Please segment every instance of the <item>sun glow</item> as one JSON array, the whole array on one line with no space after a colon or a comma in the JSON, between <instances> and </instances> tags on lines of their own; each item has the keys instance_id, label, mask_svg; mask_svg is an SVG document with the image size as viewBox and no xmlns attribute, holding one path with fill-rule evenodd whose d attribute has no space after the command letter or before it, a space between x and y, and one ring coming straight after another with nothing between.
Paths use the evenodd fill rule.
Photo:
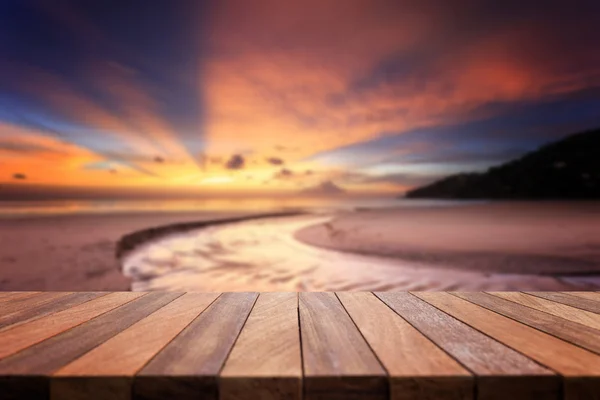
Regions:
<instances>
[{"instance_id":1,"label":"sun glow","mask_svg":"<svg viewBox=\"0 0 600 400\"><path fill-rule=\"evenodd\" d=\"M227 176L213 176L204 179L200 182L201 184L212 185L217 185L230 183L235 180L231 177Z\"/></svg>"}]
</instances>

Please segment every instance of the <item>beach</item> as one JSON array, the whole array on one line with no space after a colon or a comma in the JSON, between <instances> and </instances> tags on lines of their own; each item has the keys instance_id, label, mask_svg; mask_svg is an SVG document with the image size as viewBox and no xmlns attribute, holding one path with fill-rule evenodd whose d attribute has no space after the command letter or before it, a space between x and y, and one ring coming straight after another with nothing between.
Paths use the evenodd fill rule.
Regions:
<instances>
[{"instance_id":1,"label":"beach","mask_svg":"<svg viewBox=\"0 0 600 400\"><path fill-rule=\"evenodd\" d=\"M358 290L372 291L411 290L589 290L600 286L599 206L594 204L532 203L463 204L453 206L423 207L409 207L333 212L246 221L171 234L140 246L123 259L124 273L131 277L134 290L270 291L335 291Z\"/></svg>"},{"instance_id":2,"label":"beach","mask_svg":"<svg viewBox=\"0 0 600 400\"><path fill-rule=\"evenodd\" d=\"M382 256L452 268L490 272L526 274L591 274L600 272L600 202L498 202L454 207L433 207L409 209L402 208L374 210L341 214L329 222L300 230L295 236L300 241L318 247L359 254Z\"/></svg>"},{"instance_id":3,"label":"beach","mask_svg":"<svg viewBox=\"0 0 600 400\"><path fill-rule=\"evenodd\" d=\"M134 212L64 215L28 216L0 219L0 290L116 291L121 290L258 291L427 290L590 290L600 288L600 205L595 203L522 203L457 204L440 206L323 210L294 215L245 219L223 224L195 225L231 218L256 217L259 213L226 211L162 212Z\"/></svg>"},{"instance_id":4,"label":"beach","mask_svg":"<svg viewBox=\"0 0 600 400\"><path fill-rule=\"evenodd\" d=\"M113 291L130 290L130 280L122 274L119 262L116 257L117 242L125 235L148 228L186 222L211 220L236 217L250 213L210 211L212 212L150 212L88 213L60 215L35 215L4 218L0 218L0 290L9 291L32 290L55 291Z\"/></svg>"}]
</instances>

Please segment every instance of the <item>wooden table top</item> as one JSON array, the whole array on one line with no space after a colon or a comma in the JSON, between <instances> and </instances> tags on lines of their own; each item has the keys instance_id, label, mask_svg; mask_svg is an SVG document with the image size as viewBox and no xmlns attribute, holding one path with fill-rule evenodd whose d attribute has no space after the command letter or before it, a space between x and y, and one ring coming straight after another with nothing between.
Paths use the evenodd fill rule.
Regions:
<instances>
[{"instance_id":1,"label":"wooden table top","mask_svg":"<svg viewBox=\"0 0 600 400\"><path fill-rule=\"evenodd\" d=\"M251 293L99 292L0 292L0 399L69 399L92 399L179 399L264 400L295 399L371 400L454 399L516 400L525 399L600 399L600 292L479 292L465 293L427 292Z\"/></svg>"}]
</instances>

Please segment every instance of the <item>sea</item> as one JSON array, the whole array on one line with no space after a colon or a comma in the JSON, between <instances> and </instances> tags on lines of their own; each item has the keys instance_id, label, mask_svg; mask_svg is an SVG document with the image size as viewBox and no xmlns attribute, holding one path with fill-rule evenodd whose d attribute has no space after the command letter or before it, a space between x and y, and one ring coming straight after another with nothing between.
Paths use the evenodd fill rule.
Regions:
<instances>
[{"instance_id":1,"label":"sea","mask_svg":"<svg viewBox=\"0 0 600 400\"><path fill-rule=\"evenodd\" d=\"M58 200L30 201L0 201L0 218L25 216L75 214L104 214L142 212L182 212L205 211L247 211L251 212L301 210L322 211L406 207L444 207L471 204L480 202L473 202L442 200L419 200L395 198L339 198L214 198L175 200Z\"/></svg>"}]
</instances>

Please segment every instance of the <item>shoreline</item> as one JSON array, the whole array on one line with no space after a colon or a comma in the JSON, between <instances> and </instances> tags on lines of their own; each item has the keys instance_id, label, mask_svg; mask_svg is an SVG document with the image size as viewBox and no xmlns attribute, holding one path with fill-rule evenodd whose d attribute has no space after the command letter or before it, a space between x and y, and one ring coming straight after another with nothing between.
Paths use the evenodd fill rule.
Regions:
<instances>
[{"instance_id":1,"label":"shoreline","mask_svg":"<svg viewBox=\"0 0 600 400\"><path fill-rule=\"evenodd\" d=\"M581 206L555 204L535 205L512 203L485 203L453 207L398 208L341 210L318 214L305 210L287 210L258 213L238 212L146 212L103 214L36 216L0 219L0 241L8 244L0 250L0 290L108 290L178 290L182 288L224 291L237 290L290 291L335 290L501 290L566 290L593 282L593 287L600 287L600 203ZM132 256L141 267L125 265Z\"/></svg>"},{"instance_id":2,"label":"shoreline","mask_svg":"<svg viewBox=\"0 0 600 400\"><path fill-rule=\"evenodd\" d=\"M572 204L551 203L530 205L526 203L487 203L447 209L442 208L428 209L363 210L339 215L329 222L305 228L295 233L294 237L303 243L321 248L365 256L374 256L426 264L440 268L495 273L534 274L552 276L587 276L600 275L600 203L579 203L586 206L575 210Z\"/></svg>"},{"instance_id":3,"label":"shoreline","mask_svg":"<svg viewBox=\"0 0 600 400\"><path fill-rule=\"evenodd\" d=\"M138 211L139 212L57 214L49 215L23 215L0 219L0 241L3 245L0 249L0 290L9 291L131 291L131 280L122 273L120 260L116 257L118 249L124 250L122 240L140 231L161 231L162 227L205 223L234 218L247 218L258 215L256 212L205 212L201 211L183 212L161 211L154 212Z\"/></svg>"},{"instance_id":4,"label":"shoreline","mask_svg":"<svg viewBox=\"0 0 600 400\"><path fill-rule=\"evenodd\" d=\"M139 246L149 242L171 234L182 233L192 230L211 227L226 224L248 221L257 219L295 216L307 213L303 211L288 211L286 212L277 212L267 213L237 217L211 220L183 222L165 225L155 226L129 233L121 237L116 243L115 254L116 258L120 261Z\"/></svg>"},{"instance_id":5,"label":"shoreline","mask_svg":"<svg viewBox=\"0 0 600 400\"><path fill-rule=\"evenodd\" d=\"M363 255L304 244L295 238L297 231L308 230L328 224L336 216L330 215L303 215L295 217L272 218L225 224L171 234L143 245L129 255L124 264L124 272L134 279L134 290L218 291L385 291L393 290L498 291L513 290L539 291L568 290L592 290L600 287L600 273L583 276L571 273L562 275L537 273L533 271L495 271L488 268L472 269L458 268L454 265L441 266L376 255ZM354 213L338 214L337 218L346 218Z\"/></svg>"}]
</instances>

